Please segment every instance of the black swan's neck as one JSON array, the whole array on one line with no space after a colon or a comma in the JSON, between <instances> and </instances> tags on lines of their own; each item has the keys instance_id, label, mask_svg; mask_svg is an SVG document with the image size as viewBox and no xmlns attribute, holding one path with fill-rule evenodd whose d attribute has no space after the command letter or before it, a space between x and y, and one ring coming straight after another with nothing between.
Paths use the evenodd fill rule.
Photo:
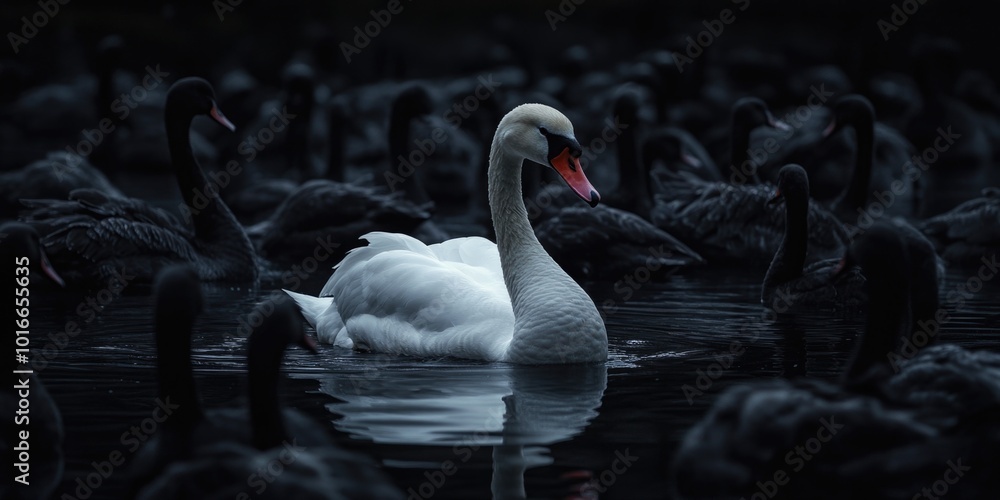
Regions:
<instances>
[{"instance_id":1,"label":"black swan's neck","mask_svg":"<svg viewBox=\"0 0 1000 500\"><path fill-rule=\"evenodd\" d=\"M869 310L867 316L865 332L845 375L845 381L849 383L862 380L872 369L881 366L888 366L890 362L890 354L895 352L902 336L909 328L908 284L907 276L903 273L896 277L874 276L870 272L868 282Z\"/></svg>"},{"instance_id":2,"label":"black swan's neck","mask_svg":"<svg viewBox=\"0 0 1000 500\"><path fill-rule=\"evenodd\" d=\"M758 166L750 164L748 154L751 128L740 119L734 117L731 139L731 153L730 170L731 178L746 178L756 183L760 182L757 170ZM749 168L749 174L744 171L744 164Z\"/></svg>"},{"instance_id":3,"label":"black swan's neck","mask_svg":"<svg viewBox=\"0 0 1000 500\"><path fill-rule=\"evenodd\" d=\"M157 314L156 323L157 365L159 381L159 399L161 404L175 409L165 423L166 427L189 431L204 417L197 392L192 369L191 354L191 333L194 319L167 313Z\"/></svg>"},{"instance_id":4,"label":"black swan's neck","mask_svg":"<svg viewBox=\"0 0 1000 500\"><path fill-rule=\"evenodd\" d=\"M168 105L167 122L167 131L169 148L179 187L190 215L189 220L193 225L196 237L194 243L200 245L201 252L225 258L225 262L238 267L249 274L256 276L256 267L255 254L248 238L242 227L220 197L220 187L208 180L195 159L191 146L190 135L190 127L193 117L189 115L171 114Z\"/></svg>"},{"instance_id":5,"label":"black swan's neck","mask_svg":"<svg viewBox=\"0 0 1000 500\"><path fill-rule=\"evenodd\" d=\"M863 209L868 198L871 173L873 164L874 146L874 123L869 120L862 123L857 123L854 127L857 139L857 154L855 166L848 185L843 196L841 204L846 208L852 210Z\"/></svg>"},{"instance_id":6,"label":"black swan's neck","mask_svg":"<svg viewBox=\"0 0 1000 500\"><path fill-rule=\"evenodd\" d=\"M345 177L344 174L344 166L346 122L346 116L344 110L336 106L329 112L328 161L325 178L335 182L343 182Z\"/></svg>"},{"instance_id":7,"label":"black swan's neck","mask_svg":"<svg viewBox=\"0 0 1000 500\"><path fill-rule=\"evenodd\" d=\"M402 187L404 193L407 198L418 205L424 205L429 203L430 199L423 186L421 172L422 166L411 161L410 154L413 149L409 147L410 141L410 129L411 117L404 113L394 113L390 121L389 134L390 164L392 168L388 175L392 178L387 178L389 185L395 190ZM412 156L426 159L424 154Z\"/></svg>"},{"instance_id":8,"label":"black swan's neck","mask_svg":"<svg viewBox=\"0 0 1000 500\"><path fill-rule=\"evenodd\" d=\"M206 177L195 159L191 146L190 133L190 127L193 117L182 115L170 115L168 109L167 132L169 149L180 189L184 200L192 215L191 220L199 237L208 236L213 232L213 226L212 219L219 216L219 201L218 196L210 196L215 186L209 186Z\"/></svg>"},{"instance_id":9,"label":"black swan's neck","mask_svg":"<svg viewBox=\"0 0 1000 500\"><path fill-rule=\"evenodd\" d=\"M808 199L795 199L786 196L785 225L785 234L765 277L765 286L770 285L775 286L792 280L801 276L806 258L808 235Z\"/></svg>"},{"instance_id":10,"label":"black swan's neck","mask_svg":"<svg viewBox=\"0 0 1000 500\"><path fill-rule=\"evenodd\" d=\"M636 135L634 130L636 120L633 119L631 125L623 129L618 145L617 152L620 175L619 194L633 200L648 192L648 184L645 178L643 165L638 161Z\"/></svg>"},{"instance_id":11,"label":"black swan's neck","mask_svg":"<svg viewBox=\"0 0 1000 500\"><path fill-rule=\"evenodd\" d=\"M665 160L657 148L650 142L648 141L643 145L640 174L645 184L645 190L635 193L635 196L646 197L643 201L648 203L651 207L656 195L656 190L655 183L648 181L656 161L661 160Z\"/></svg>"},{"instance_id":12,"label":"black swan's neck","mask_svg":"<svg viewBox=\"0 0 1000 500\"><path fill-rule=\"evenodd\" d=\"M98 67L96 101L95 108L98 112L98 119L103 120L110 117L109 107L114 100L114 77L116 66L105 60L99 63ZM117 164L116 159L117 142L113 136L107 137L95 146L89 157L92 163L108 176L114 175Z\"/></svg>"},{"instance_id":13,"label":"black swan's neck","mask_svg":"<svg viewBox=\"0 0 1000 500\"><path fill-rule=\"evenodd\" d=\"M280 375L280 368L286 345L271 340L267 335L254 334L248 342L248 375L250 416L254 446L261 450L271 449L287 441L288 437L278 398L278 386Z\"/></svg>"},{"instance_id":14,"label":"black swan's neck","mask_svg":"<svg viewBox=\"0 0 1000 500\"><path fill-rule=\"evenodd\" d=\"M287 124L287 142L285 152L287 166L294 171L298 172L299 178L303 181L311 179L315 175L309 161L309 138L312 119L312 101L304 100L292 100L287 104L287 108L296 118Z\"/></svg>"}]
</instances>

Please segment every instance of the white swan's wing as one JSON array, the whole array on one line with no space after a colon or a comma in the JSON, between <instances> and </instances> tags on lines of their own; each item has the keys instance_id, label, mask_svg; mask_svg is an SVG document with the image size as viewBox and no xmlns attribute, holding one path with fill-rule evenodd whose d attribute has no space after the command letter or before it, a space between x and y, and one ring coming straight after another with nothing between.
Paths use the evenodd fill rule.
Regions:
<instances>
[{"instance_id":1,"label":"white swan's wing","mask_svg":"<svg viewBox=\"0 0 1000 500\"><path fill-rule=\"evenodd\" d=\"M456 356L494 360L501 360L512 335L514 319L510 299L500 272L499 256L495 244L483 238L463 238L429 246L403 234L371 233L364 237L370 245L350 251L323 290L323 295L334 295L340 316L357 348L420 356Z\"/></svg>"}]
</instances>

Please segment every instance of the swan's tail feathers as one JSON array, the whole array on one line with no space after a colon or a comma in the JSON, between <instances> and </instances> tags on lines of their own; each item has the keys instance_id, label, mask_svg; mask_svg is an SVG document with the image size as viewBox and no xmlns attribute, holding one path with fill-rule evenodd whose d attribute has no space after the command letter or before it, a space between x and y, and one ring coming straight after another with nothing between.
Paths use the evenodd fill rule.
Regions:
<instances>
[{"instance_id":1,"label":"swan's tail feathers","mask_svg":"<svg viewBox=\"0 0 1000 500\"><path fill-rule=\"evenodd\" d=\"M295 301L304 317L310 325L316 328L321 316L328 311L335 300L331 297L315 297L286 290L282 290L291 297Z\"/></svg>"}]
</instances>

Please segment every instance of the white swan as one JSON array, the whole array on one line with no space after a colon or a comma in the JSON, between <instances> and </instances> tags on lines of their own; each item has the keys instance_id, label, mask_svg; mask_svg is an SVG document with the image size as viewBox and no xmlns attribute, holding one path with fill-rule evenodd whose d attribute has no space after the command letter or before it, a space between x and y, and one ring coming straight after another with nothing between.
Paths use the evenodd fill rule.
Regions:
<instances>
[{"instance_id":1,"label":"white swan","mask_svg":"<svg viewBox=\"0 0 1000 500\"><path fill-rule=\"evenodd\" d=\"M607 360L607 336L604 323L592 300L548 255L535 237L522 199L521 170L524 159L552 166L578 195L594 207L600 197L586 177L578 161L581 151L569 120L557 110L540 104L524 104L513 109L501 120L492 143L488 174L488 192L498 244L479 237L459 238L428 246L403 234L368 233L369 246L352 250L339 265L318 298L290 292L322 340L339 345L381 352L427 357L446 356L528 364L597 362Z\"/></svg>"}]
</instances>

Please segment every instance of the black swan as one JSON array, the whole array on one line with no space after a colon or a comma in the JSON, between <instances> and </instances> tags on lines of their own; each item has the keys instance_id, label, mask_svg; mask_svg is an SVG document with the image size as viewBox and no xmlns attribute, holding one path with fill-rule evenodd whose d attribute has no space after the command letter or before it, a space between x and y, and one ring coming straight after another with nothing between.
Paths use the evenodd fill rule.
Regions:
<instances>
[{"instance_id":1,"label":"black swan","mask_svg":"<svg viewBox=\"0 0 1000 500\"><path fill-rule=\"evenodd\" d=\"M232 130L233 126L215 105L213 87L205 80L193 77L179 80L172 85L167 95L166 120L171 156L184 204L179 208L193 226L193 232L167 212L135 199L114 198L94 189L78 189L72 192L69 200L25 200L24 220L40 229L45 249L69 282L86 286L103 286L108 278L121 273L140 283L150 283L159 269L171 262L190 262L202 280L241 283L256 283L258 273L255 253L245 232L217 194L218 188L205 175L194 158L190 145L189 130L192 120L199 115L208 115L220 124Z\"/></svg>"},{"instance_id":2,"label":"black swan","mask_svg":"<svg viewBox=\"0 0 1000 500\"><path fill-rule=\"evenodd\" d=\"M201 407L191 370L191 331L194 320L203 307L197 275L188 266L175 266L163 271L156 285L156 335L160 386L159 399L176 407L159 432L148 441L134 461L133 484L137 499L163 499L236 497L242 492L255 498L403 498L369 459L337 448L316 422L294 410L281 409L278 390L280 368L286 347L295 344L315 352L315 343L305 334L301 318L287 298L275 296L269 299L273 308L261 324L251 335L247 344L248 397L249 412L244 408L205 410ZM249 480L261 465L280 460L284 470L268 482Z\"/></svg>"},{"instance_id":3,"label":"black swan","mask_svg":"<svg viewBox=\"0 0 1000 500\"><path fill-rule=\"evenodd\" d=\"M0 173L0 219L15 219L23 206L20 199L53 199L62 200L68 198L70 192L79 188L93 189L104 193L110 197L121 198L125 196L107 178L100 170L96 168L85 158L74 153L55 151L47 154L45 158L34 161L20 169Z\"/></svg>"},{"instance_id":4,"label":"black swan","mask_svg":"<svg viewBox=\"0 0 1000 500\"><path fill-rule=\"evenodd\" d=\"M1000 255L1000 188L983 188L981 196L964 202L949 211L925 220L919 223L919 228L934 244L941 257L951 264L962 266L978 266Z\"/></svg>"},{"instance_id":5,"label":"black swan","mask_svg":"<svg viewBox=\"0 0 1000 500\"><path fill-rule=\"evenodd\" d=\"M940 399L925 398L914 377L907 389L913 397L894 389L892 354L898 352L899 341L911 324L911 276L915 269L910 261L907 240L894 225L879 223L855 240L844 259L847 264L858 264L867 277L869 311L864 336L839 385L818 381L774 381L736 386L722 394L700 423L688 432L673 462L671 473L676 498L711 498L765 495L769 498L839 498L859 496L907 500L924 485L927 477L937 477L947 461L962 457L963 461L991 464L997 460L996 444L1000 438L995 421L975 420L979 414L996 406L982 405L974 416L963 421L971 427L956 426L946 415L953 409ZM990 471L968 473L952 494L961 498L997 481ZM981 386L965 387L970 392L983 391Z\"/></svg>"},{"instance_id":6,"label":"black swan","mask_svg":"<svg viewBox=\"0 0 1000 500\"><path fill-rule=\"evenodd\" d=\"M61 413L37 374L31 373L32 367L26 363L15 363L16 357L8 355L5 365L8 383L0 390L0 411L7 416L0 428L3 432L0 442L0 449L11 464L23 462L17 459L16 447L23 448L17 433L27 431L29 435L30 470L24 471L10 464L12 475L0 485L0 498L15 500L30 500L48 498L58 486L63 475L64 459L63 447L64 433ZM41 246L37 232L30 226L21 223L10 222L0 225L0 254L10 266L9 277L16 277L14 293L18 307L30 307L44 287L39 286L46 278L61 287L64 282L49 263ZM27 397L31 412L19 418L17 410L21 407L21 388L24 384L30 392ZM26 282L18 283L22 278L27 278Z\"/></svg>"},{"instance_id":7,"label":"black swan","mask_svg":"<svg viewBox=\"0 0 1000 500\"><path fill-rule=\"evenodd\" d=\"M831 204L832 210L844 224L858 225L861 220L870 200L881 205L878 214L903 215L915 215L919 213L922 194L922 172L915 167L909 170L905 168L914 152L913 148L902 136L886 127L876 123L874 108L868 99L858 94L848 94L838 99L834 104L832 120L823 132L824 138L831 138L846 127L854 128L855 135L856 160L848 181L841 194ZM820 163L821 158L813 157L810 167L815 170L826 168L842 171L827 175L828 177L843 178L843 165L842 161L833 161L831 167Z\"/></svg>"},{"instance_id":8,"label":"black swan","mask_svg":"<svg viewBox=\"0 0 1000 500\"><path fill-rule=\"evenodd\" d=\"M776 195L767 203L772 204L785 201L785 234L764 278L761 301L765 306L777 310L781 308L797 309L802 306L829 306L856 305L865 300L862 288L864 279L856 268L841 274L834 283L829 277L840 264L839 258L821 260L805 266L808 242L809 179L805 170L799 165L789 164L779 171Z\"/></svg>"}]
</instances>

